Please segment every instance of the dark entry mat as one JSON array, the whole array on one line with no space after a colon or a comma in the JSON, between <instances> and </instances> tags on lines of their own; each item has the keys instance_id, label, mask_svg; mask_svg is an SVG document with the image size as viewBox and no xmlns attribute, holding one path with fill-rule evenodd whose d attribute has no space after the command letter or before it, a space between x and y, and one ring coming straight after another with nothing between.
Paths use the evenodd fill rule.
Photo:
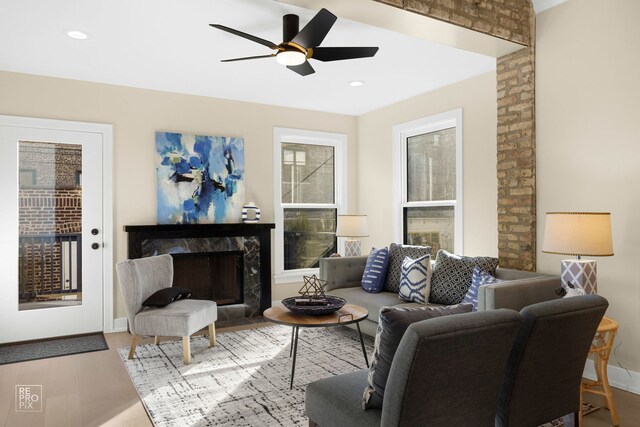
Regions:
<instances>
[{"instance_id":1,"label":"dark entry mat","mask_svg":"<svg viewBox=\"0 0 640 427\"><path fill-rule=\"evenodd\" d=\"M58 338L29 342L10 344L0 346L0 365L40 359L56 357L89 352L107 350L109 349L103 333L96 333L87 335Z\"/></svg>"}]
</instances>

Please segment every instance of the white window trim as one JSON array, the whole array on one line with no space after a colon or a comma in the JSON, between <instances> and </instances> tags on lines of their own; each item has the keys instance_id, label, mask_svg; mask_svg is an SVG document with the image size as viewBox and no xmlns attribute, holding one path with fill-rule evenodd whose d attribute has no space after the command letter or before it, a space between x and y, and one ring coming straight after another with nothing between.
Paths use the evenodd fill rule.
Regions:
<instances>
[{"instance_id":1,"label":"white window trim","mask_svg":"<svg viewBox=\"0 0 640 427\"><path fill-rule=\"evenodd\" d=\"M274 215L276 227L275 232L275 266L274 280L275 284L302 282L305 275L318 274L318 268L284 271L284 240L283 211L284 207L291 208L301 207L310 208L336 208L338 214L345 214L347 206L347 135L341 134L275 127L273 140L274 154ZM335 155L334 162L335 175L334 180L335 204L290 204L281 202L281 142L286 142L315 145L333 146Z\"/></svg>"},{"instance_id":2,"label":"white window trim","mask_svg":"<svg viewBox=\"0 0 640 427\"><path fill-rule=\"evenodd\" d=\"M393 188L392 194L393 212L392 218L393 222L393 238L396 243L403 243L403 208L412 207L454 206L454 239L455 253L463 255L463 110L460 108L421 119L394 126L392 131L393 137L392 162ZM406 160L407 152L406 140L409 137L451 127L456 127L456 200L427 202L407 202L407 164Z\"/></svg>"}]
</instances>

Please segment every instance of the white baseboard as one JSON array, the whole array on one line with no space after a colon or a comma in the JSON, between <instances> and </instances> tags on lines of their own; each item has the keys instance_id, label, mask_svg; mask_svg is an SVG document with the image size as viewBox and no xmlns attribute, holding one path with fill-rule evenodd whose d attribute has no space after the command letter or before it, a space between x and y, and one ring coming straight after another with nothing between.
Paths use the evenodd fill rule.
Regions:
<instances>
[{"instance_id":1,"label":"white baseboard","mask_svg":"<svg viewBox=\"0 0 640 427\"><path fill-rule=\"evenodd\" d=\"M122 318L118 318L114 319L113 324L113 331L111 331L115 333L118 332L126 332L127 330L127 319L128 318L124 317Z\"/></svg>"},{"instance_id":2,"label":"white baseboard","mask_svg":"<svg viewBox=\"0 0 640 427\"><path fill-rule=\"evenodd\" d=\"M636 394L640 394L640 373L633 371L628 371L617 366L608 365L608 377L610 386ZM588 358L583 375L586 378L594 380L596 379L593 360L589 359Z\"/></svg>"}]
</instances>

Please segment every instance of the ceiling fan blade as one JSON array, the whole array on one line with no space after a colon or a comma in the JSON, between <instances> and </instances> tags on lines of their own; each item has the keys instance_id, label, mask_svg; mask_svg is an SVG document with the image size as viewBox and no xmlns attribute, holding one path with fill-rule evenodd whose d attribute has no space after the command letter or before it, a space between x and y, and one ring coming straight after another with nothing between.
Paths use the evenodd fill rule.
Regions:
<instances>
[{"instance_id":1,"label":"ceiling fan blade","mask_svg":"<svg viewBox=\"0 0 640 427\"><path fill-rule=\"evenodd\" d=\"M379 48L377 47L318 47L313 49L312 58L322 61L329 61L346 60L351 59L373 57L377 52Z\"/></svg>"},{"instance_id":2,"label":"ceiling fan blade","mask_svg":"<svg viewBox=\"0 0 640 427\"><path fill-rule=\"evenodd\" d=\"M277 55L273 54L269 54L271 55L264 55L245 57L237 58L221 60L221 62L232 62L239 61L256 59L265 58L275 57Z\"/></svg>"},{"instance_id":3,"label":"ceiling fan blade","mask_svg":"<svg viewBox=\"0 0 640 427\"><path fill-rule=\"evenodd\" d=\"M237 30L222 25L216 24L208 24L213 27L247 39L263 45L268 47L272 49L276 49L277 45L272 42Z\"/></svg>"},{"instance_id":4,"label":"ceiling fan blade","mask_svg":"<svg viewBox=\"0 0 640 427\"><path fill-rule=\"evenodd\" d=\"M330 30L337 19L337 17L327 10L323 8L317 13L297 35L291 41L306 48L314 48L320 45Z\"/></svg>"},{"instance_id":5,"label":"ceiling fan blade","mask_svg":"<svg viewBox=\"0 0 640 427\"><path fill-rule=\"evenodd\" d=\"M304 76L315 73L315 71L311 65L308 61L305 61L305 62L299 65L293 66L287 66L287 68L297 73L302 76Z\"/></svg>"}]
</instances>

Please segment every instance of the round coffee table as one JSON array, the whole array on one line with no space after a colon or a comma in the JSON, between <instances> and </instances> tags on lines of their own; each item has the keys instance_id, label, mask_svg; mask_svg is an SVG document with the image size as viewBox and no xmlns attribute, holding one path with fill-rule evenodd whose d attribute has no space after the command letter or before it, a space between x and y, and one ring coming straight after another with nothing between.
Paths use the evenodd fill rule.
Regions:
<instances>
[{"instance_id":1,"label":"round coffee table","mask_svg":"<svg viewBox=\"0 0 640 427\"><path fill-rule=\"evenodd\" d=\"M292 331L290 353L290 357L293 356L291 374L290 389L292 388L295 370L297 348L299 328L330 327L344 325L355 324L358 332L361 346L367 368L369 365L368 360L359 324L360 322L368 317L368 310L360 306L349 304L345 304L341 309L331 314L316 316L295 314L283 306L277 306L269 308L263 312L263 316L273 323L285 325L292 327Z\"/></svg>"}]
</instances>

